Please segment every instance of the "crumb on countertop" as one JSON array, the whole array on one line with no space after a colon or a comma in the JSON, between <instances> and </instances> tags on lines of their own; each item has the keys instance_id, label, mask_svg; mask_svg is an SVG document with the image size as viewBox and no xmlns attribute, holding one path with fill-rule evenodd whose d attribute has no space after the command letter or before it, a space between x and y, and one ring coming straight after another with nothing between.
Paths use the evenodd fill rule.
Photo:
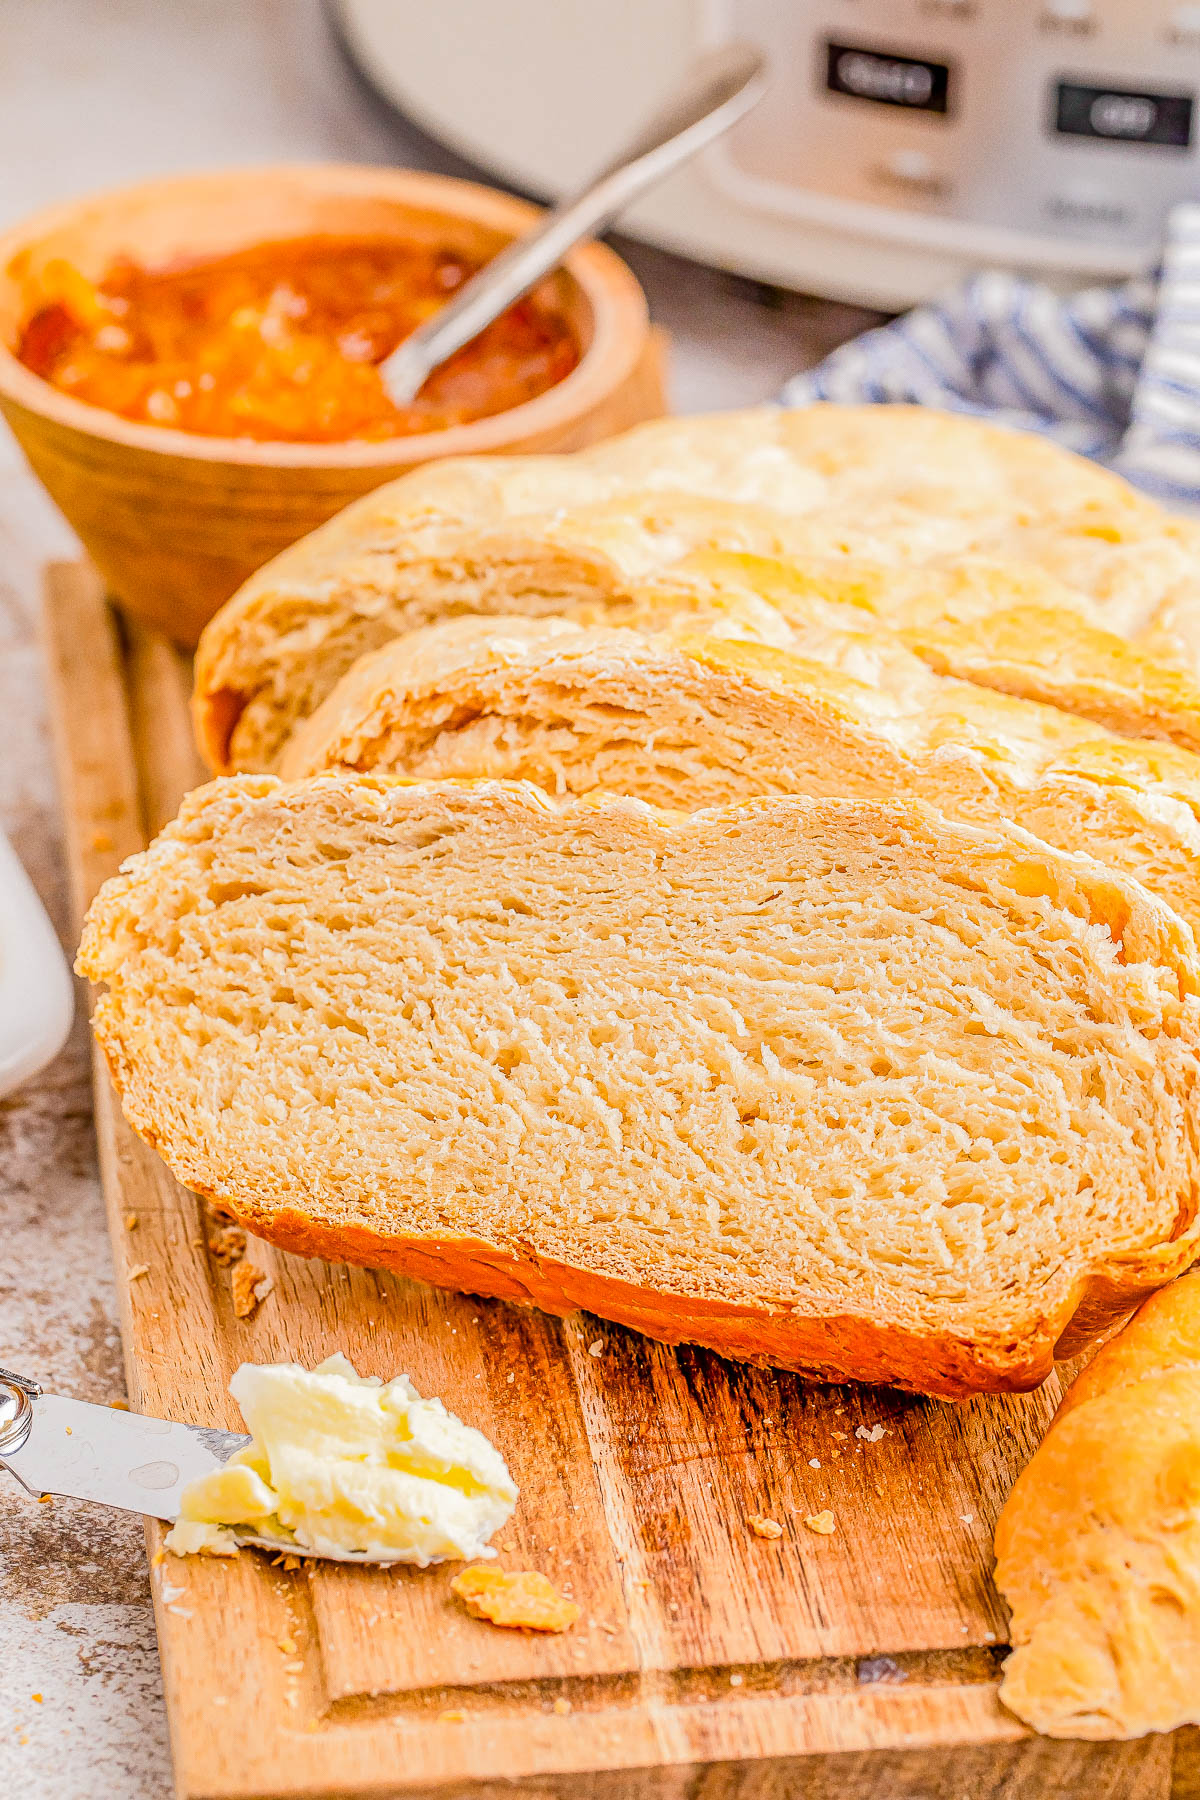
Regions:
<instances>
[{"instance_id":1,"label":"crumb on countertop","mask_svg":"<svg viewBox=\"0 0 1200 1800\"><path fill-rule=\"evenodd\" d=\"M573 1625L579 1616L579 1606L561 1594L544 1574L534 1571L507 1571L475 1564L453 1578L450 1585L473 1616L487 1619L500 1626L560 1633Z\"/></svg>"},{"instance_id":2,"label":"crumb on countertop","mask_svg":"<svg viewBox=\"0 0 1200 1800\"><path fill-rule=\"evenodd\" d=\"M820 1535L830 1535L836 1530L836 1521L834 1513L829 1508L823 1511L805 1516L804 1523L808 1529Z\"/></svg>"},{"instance_id":3,"label":"crumb on countertop","mask_svg":"<svg viewBox=\"0 0 1200 1800\"><path fill-rule=\"evenodd\" d=\"M242 1258L246 1249L246 1234L243 1229L235 1225L217 1227L207 1239L208 1248L214 1259L220 1266L228 1266Z\"/></svg>"},{"instance_id":4,"label":"crumb on countertop","mask_svg":"<svg viewBox=\"0 0 1200 1800\"><path fill-rule=\"evenodd\" d=\"M265 1272L249 1261L242 1260L234 1264L231 1277L231 1289L235 1316L242 1319L250 1318L273 1287L273 1281Z\"/></svg>"},{"instance_id":5,"label":"crumb on countertop","mask_svg":"<svg viewBox=\"0 0 1200 1800\"><path fill-rule=\"evenodd\" d=\"M783 1534L783 1526L777 1521L769 1517L757 1515L750 1517L748 1522L753 1533L762 1539L780 1539Z\"/></svg>"}]
</instances>

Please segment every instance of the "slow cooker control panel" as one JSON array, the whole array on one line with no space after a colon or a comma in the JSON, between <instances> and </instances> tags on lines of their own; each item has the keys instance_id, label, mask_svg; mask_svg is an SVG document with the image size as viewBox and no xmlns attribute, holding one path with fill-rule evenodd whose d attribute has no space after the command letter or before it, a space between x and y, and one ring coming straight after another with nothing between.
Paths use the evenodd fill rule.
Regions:
<instances>
[{"instance_id":1,"label":"slow cooker control panel","mask_svg":"<svg viewBox=\"0 0 1200 1800\"><path fill-rule=\"evenodd\" d=\"M820 0L714 0L719 33L756 40L771 56L773 79L769 94L713 154L709 165L714 181L750 206L833 222L840 215L888 237L942 244L973 239L979 253L1003 253L1006 237L1027 256L1077 265L1082 247L1128 251L1130 262L1156 242L1165 212L1178 200L1200 196L1200 4L1166 0Z\"/></svg>"}]
</instances>

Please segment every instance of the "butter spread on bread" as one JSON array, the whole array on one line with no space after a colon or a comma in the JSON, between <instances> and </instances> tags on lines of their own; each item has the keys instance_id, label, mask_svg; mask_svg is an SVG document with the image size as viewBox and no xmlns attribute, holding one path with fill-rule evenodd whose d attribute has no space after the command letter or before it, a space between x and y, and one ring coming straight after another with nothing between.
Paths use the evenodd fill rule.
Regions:
<instances>
[{"instance_id":1,"label":"butter spread on bread","mask_svg":"<svg viewBox=\"0 0 1200 1800\"><path fill-rule=\"evenodd\" d=\"M1141 886L1015 829L954 824L921 804L779 797L668 818L631 799L595 796L559 807L527 783L409 783L340 774L293 783L242 776L196 791L153 845L103 888L89 913L78 968L105 987L94 1020L127 1116L184 1182L278 1245L566 1311L580 1306L658 1336L835 1378L885 1381L944 1396L1030 1387L1106 1322L1186 1267L1197 1251L1195 1089L1200 1031L1200 967L1189 927Z\"/></svg>"}]
</instances>

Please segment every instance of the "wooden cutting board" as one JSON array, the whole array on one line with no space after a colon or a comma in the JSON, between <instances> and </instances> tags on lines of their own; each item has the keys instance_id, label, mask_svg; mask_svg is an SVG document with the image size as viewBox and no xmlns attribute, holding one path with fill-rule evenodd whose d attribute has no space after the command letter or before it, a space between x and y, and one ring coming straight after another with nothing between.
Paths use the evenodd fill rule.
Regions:
<instances>
[{"instance_id":1,"label":"wooden cutting board","mask_svg":"<svg viewBox=\"0 0 1200 1800\"><path fill-rule=\"evenodd\" d=\"M365 1373L403 1372L497 1442L522 1490L517 1515L501 1539L501 1566L541 1568L581 1603L581 1622L563 1637L506 1632L469 1617L449 1592L450 1572L277 1566L251 1551L230 1562L157 1556L161 1527L149 1526L154 1594L179 1792L190 1800L536 1795L583 1800L842 1800L1186 1800L1200 1797L1200 1733L1115 1746L1052 1742L1028 1735L996 1700L1007 1618L989 1577L992 1523L1043 1429L1061 1391L1055 1378L1038 1394L950 1406L881 1390L813 1387L790 1375L732 1364L700 1349L668 1349L592 1318L557 1319L364 1271L286 1256L251 1241L249 1256L275 1283L253 1318L234 1317L229 1272L208 1252L205 1210L126 1127L98 1060L96 1114L132 1406L157 1415L240 1429L227 1381L241 1360L315 1362L339 1348ZM173 814L183 793L203 778L188 729L186 660L164 640L115 616L85 565L58 564L47 575L46 632L76 909ZM780 1539L757 1537L748 1521L761 1514L782 1523ZM830 1508L835 1532L818 1536L803 1520Z\"/></svg>"}]
</instances>

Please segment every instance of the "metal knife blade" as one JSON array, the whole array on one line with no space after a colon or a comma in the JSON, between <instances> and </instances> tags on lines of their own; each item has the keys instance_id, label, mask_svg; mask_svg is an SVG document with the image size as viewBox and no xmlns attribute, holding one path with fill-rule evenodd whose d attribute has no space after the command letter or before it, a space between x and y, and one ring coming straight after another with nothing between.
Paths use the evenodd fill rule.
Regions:
<instances>
[{"instance_id":1,"label":"metal knife blade","mask_svg":"<svg viewBox=\"0 0 1200 1800\"><path fill-rule=\"evenodd\" d=\"M18 1447L9 1447L0 1419L0 1468L7 1468L30 1493L69 1496L173 1521L178 1515L181 1491L188 1482L212 1472L251 1440L246 1436L210 1428L184 1425L36 1391L35 1384L23 1384L28 1432ZM20 1428L15 1418L8 1438L17 1436Z\"/></svg>"}]
</instances>

